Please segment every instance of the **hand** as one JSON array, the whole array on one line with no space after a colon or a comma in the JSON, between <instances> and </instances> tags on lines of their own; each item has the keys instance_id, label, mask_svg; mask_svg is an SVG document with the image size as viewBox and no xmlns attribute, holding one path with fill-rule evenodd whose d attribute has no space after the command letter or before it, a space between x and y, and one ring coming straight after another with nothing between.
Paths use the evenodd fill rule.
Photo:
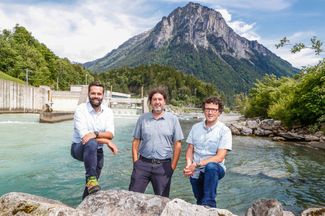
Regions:
<instances>
[{"instance_id":1,"label":"hand","mask_svg":"<svg viewBox=\"0 0 325 216\"><path fill-rule=\"evenodd\" d=\"M109 149L110 147L110 149L114 155L117 154L118 150L117 146L113 143L110 141L108 141L107 145Z\"/></svg>"},{"instance_id":2,"label":"hand","mask_svg":"<svg viewBox=\"0 0 325 216\"><path fill-rule=\"evenodd\" d=\"M183 172L184 176L185 176L189 177L193 175L196 167L196 163L190 163L192 164L188 164L183 170Z\"/></svg>"},{"instance_id":3,"label":"hand","mask_svg":"<svg viewBox=\"0 0 325 216\"><path fill-rule=\"evenodd\" d=\"M177 165L171 164L171 167L173 171L176 169Z\"/></svg>"},{"instance_id":4,"label":"hand","mask_svg":"<svg viewBox=\"0 0 325 216\"><path fill-rule=\"evenodd\" d=\"M90 132L89 133L85 135L82 139L82 144L84 145L91 139L95 139L96 137L96 135L94 133Z\"/></svg>"}]
</instances>

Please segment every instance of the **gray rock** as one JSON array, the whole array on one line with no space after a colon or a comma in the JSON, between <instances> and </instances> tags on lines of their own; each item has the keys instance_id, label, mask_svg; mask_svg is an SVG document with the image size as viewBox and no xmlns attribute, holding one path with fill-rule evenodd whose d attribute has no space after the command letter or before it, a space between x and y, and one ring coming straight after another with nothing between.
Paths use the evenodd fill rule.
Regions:
<instances>
[{"instance_id":1,"label":"gray rock","mask_svg":"<svg viewBox=\"0 0 325 216\"><path fill-rule=\"evenodd\" d=\"M254 134L258 136L268 136L274 133L270 130L265 130L260 128L256 128L258 129L254 130Z\"/></svg>"},{"instance_id":2,"label":"gray rock","mask_svg":"<svg viewBox=\"0 0 325 216\"><path fill-rule=\"evenodd\" d=\"M321 138L316 136L310 135L304 135L305 141L319 141L320 139Z\"/></svg>"},{"instance_id":3,"label":"gray rock","mask_svg":"<svg viewBox=\"0 0 325 216\"><path fill-rule=\"evenodd\" d=\"M245 215L246 216L283 216L283 208L281 204L281 203L276 200L272 199L262 199L255 201L252 205L247 211Z\"/></svg>"},{"instance_id":4,"label":"gray rock","mask_svg":"<svg viewBox=\"0 0 325 216\"><path fill-rule=\"evenodd\" d=\"M253 134L253 130L252 129L247 127L243 127L242 131L241 129L241 134L246 136L251 135Z\"/></svg>"},{"instance_id":5,"label":"gray rock","mask_svg":"<svg viewBox=\"0 0 325 216\"><path fill-rule=\"evenodd\" d=\"M249 128L254 129L258 128L258 122L255 120L247 120L246 122L246 126Z\"/></svg>"},{"instance_id":6,"label":"gray rock","mask_svg":"<svg viewBox=\"0 0 325 216\"><path fill-rule=\"evenodd\" d=\"M276 136L277 137L273 137L272 140L275 141L285 141L286 139L285 138Z\"/></svg>"},{"instance_id":7,"label":"gray rock","mask_svg":"<svg viewBox=\"0 0 325 216\"><path fill-rule=\"evenodd\" d=\"M321 207L323 208L311 208L304 210L301 214L301 216L325 216L325 207Z\"/></svg>"},{"instance_id":8,"label":"gray rock","mask_svg":"<svg viewBox=\"0 0 325 216\"><path fill-rule=\"evenodd\" d=\"M274 128L274 122L276 122L272 119L265 119L261 121L259 125L260 128L267 130L273 130Z\"/></svg>"},{"instance_id":9,"label":"gray rock","mask_svg":"<svg viewBox=\"0 0 325 216\"><path fill-rule=\"evenodd\" d=\"M232 125L229 126L229 127L233 135L240 135L241 134L239 129L238 129Z\"/></svg>"},{"instance_id":10,"label":"gray rock","mask_svg":"<svg viewBox=\"0 0 325 216\"><path fill-rule=\"evenodd\" d=\"M38 196L28 194L24 193L15 192L11 192L4 195L0 197L0 215L4 215L8 216L15 215L24 215L39 216L39 215L46 216L52 216L56 215L65 216L83 216L87 215L86 212L77 210L66 205L58 201L48 199Z\"/></svg>"},{"instance_id":11,"label":"gray rock","mask_svg":"<svg viewBox=\"0 0 325 216\"><path fill-rule=\"evenodd\" d=\"M313 135L319 137L320 137L324 136L324 132L320 131L318 131Z\"/></svg>"},{"instance_id":12,"label":"gray rock","mask_svg":"<svg viewBox=\"0 0 325 216\"><path fill-rule=\"evenodd\" d=\"M207 216L216 216L220 215L225 216L236 216L229 211L225 209L210 208L202 207L204 206L195 205L191 204L180 199L173 199L172 201L168 202L166 206L161 215L162 216L198 216L202 215Z\"/></svg>"},{"instance_id":13,"label":"gray rock","mask_svg":"<svg viewBox=\"0 0 325 216\"><path fill-rule=\"evenodd\" d=\"M294 213L293 213L289 211L283 211L283 216L295 216Z\"/></svg>"},{"instance_id":14,"label":"gray rock","mask_svg":"<svg viewBox=\"0 0 325 216\"><path fill-rule=\"evenodd\" d=\"M244 122L238 122L236 123L230 124L239 130L241 131L245 126L246 123Z\"/></svg>"},{"instance_id":15,"label":"gray rock","mask_svg":"<svg viewBox=\"0 0 325 216\"><path fill-rule=\"evenodd\" d=\"M122 190L108 190L106 191L100 191L96 193L86 197L82 203L77 207L77 210L87 211L94 216L100 216L104 215L109 216L114 216L121 215L125 216L138 215L145 216L160 215L166 205L170 200L170 199L164 197L146 194L138 193Z\"/></svg>"},{"instance_id":16,"label":"gray rock","mask_svg":"<svg viewBox=\"0 0 325 216\"><path fill-rule=\"evenodd\" d=\"M288 133L279 133L278 135L285 138L285 139L293 141L303 141L305 139L303 135L300 135L296 133L290 132L286 132Z\"/></svg>"},{"instance_id":17,"label":"gray rock","mask_svg":"<svg viewBox=\"0 0 325 216\"><path fill-rule=\"evenodd\" d=\"M320 142L325 143L325 136L321 136L320 138Z\"/></svg>"}]
</instances>

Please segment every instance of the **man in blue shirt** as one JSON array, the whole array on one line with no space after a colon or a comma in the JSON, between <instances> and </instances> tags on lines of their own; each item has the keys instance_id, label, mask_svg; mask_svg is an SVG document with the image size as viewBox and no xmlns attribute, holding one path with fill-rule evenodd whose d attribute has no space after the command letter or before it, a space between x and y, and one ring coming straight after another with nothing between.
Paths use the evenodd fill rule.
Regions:
<instances>
[{"instance_id":1,"label":"man in blue shirt","mask_svg":"<svg viewBox=\"0 0 325 216\"><path fill-rule=\"evenodd\" d=\"M118 150L115 144L111 143L114 133L114 124L113 113L111 109L101 104L104 97L104 86L98 82L91 82L88 87L88 95L89 101L86 103L80 104L77 108L74 115L74 129L72 141L71 152L72 157L82 162L83 160L86 171L86 186L83 195L83 199L88 195L96 192L100 190L100 187L98 181L104 161L103 154L103 144L106 144L115 155Z\"/></svg>"},{"instance_id":2,"label":"man in blue shirt","mask_svg":"<svg viewBox=\"0 0 325 216\"><path fill-rule=\"evenodd\" d=\"M224 177L226 169L224 163L227 152L232 150L232 139L231 130L223 123L218 120L218 118L223 111L223 103L218 97L210 97L205 100L202 105L205 117L204 121L194 124L187 138L188 147L186 154L186 166L183 171L185 176L190 177L190 181L194 195L197 201L197 204L216 208L216 199L218 183L220 179Z\"/></svg>"},{"instance_id":3,"label":"man in blue shirt","mask_svg":"<svg viewBox=\"0 0 325 216\"><path fill-rule=\"evenodd\" d=\"M181 141L184 137L177 116L165 111L165 107L167 99L167 95L164 89L160 88L155 88L149 94L149 101L153 111L146 113L139 117L134 132L134 138L132 144L132 153L134 166L129 187L129 191L144 193L149 182L152 182L154 193L161 196L169 197L171 179L173 172L176 168L179 158L181 150Z\"/></svg>"}]
</instances>

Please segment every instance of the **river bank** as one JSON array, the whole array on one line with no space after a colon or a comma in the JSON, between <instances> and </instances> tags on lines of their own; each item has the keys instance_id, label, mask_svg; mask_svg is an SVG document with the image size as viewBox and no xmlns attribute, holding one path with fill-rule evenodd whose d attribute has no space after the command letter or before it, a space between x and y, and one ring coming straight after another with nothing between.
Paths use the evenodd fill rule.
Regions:
<instances>
[{"instance_id":1,"label":"river bank","mask_svg":"<svg viewBox=\"0 0 325 216\"><path fill-rule=\"evenodd\" d=\"M258 119L245 119L240 117L234 122L227 122L228 127L231 129L233 135L248 136L255 136L268 137L277 142L294 142L295 144L304 145L302 146L317 148L325 150L325 137L324 132L318 131L314 133L310 133L306 128L302 128L288 129L281 123L281 121L270 119L266 119L262 120Z\"/></svg>"},{"instance_id":2,"label":"river bank","mask_svg":"<svg viewBox=\"0 0 325 216\"><path fill-rule=\"evenodd\" d=\"M214 208L208 208L190 203L178 198L172 200L168 198L159 196L137 193L124 190L108 190L106 191L100 191L94 194L88 196L81 202L77 208L70 207L59 201L24 193L18 193L14 192L6 194L0 197L0 215L12 216L15 215L25 215L34 216L39 215L48 216L53 215L68 216L72 215L81 216L100 216L104 215L111 216L127 215L131 216L136 215L149 216L153 215L162 216L177 216L184 215L188 216L205 215L210 216L214 215L233 216L238 216L226 209ZM295 216L292 212L284 210L283 206L279 201L272 199L261 199L254 202L246 211L245 216L260 216L264 215L281 216ZM324 207L319 208L312 208L304 210L300 216L306 216L310 215L319 216L323 216L325 211Z\"/></svg>"},{"instance_id":3,"label":"river bank","mask_svg":"<svg viewBox=\"0 0 325 216\"><path fill-rule=\"evenodd\" d=\"M238 136L253 136L269 138L276 142L290 143L294 143L295 145L299 145L308 147L317 148L325 150L325 133L322 131L318 131L314 133L310 133L306 128L299 128L289 129L284 126L280 121L272 119L247 119L243 116L241 114L232 112L228 113L224 112L219 118L219 120L226 124L231 130L233 135ZM180 119L204 119L204 115L201 108L193 108L168 106L168 110L179 116Z\"/></svg>"}]
</instances>

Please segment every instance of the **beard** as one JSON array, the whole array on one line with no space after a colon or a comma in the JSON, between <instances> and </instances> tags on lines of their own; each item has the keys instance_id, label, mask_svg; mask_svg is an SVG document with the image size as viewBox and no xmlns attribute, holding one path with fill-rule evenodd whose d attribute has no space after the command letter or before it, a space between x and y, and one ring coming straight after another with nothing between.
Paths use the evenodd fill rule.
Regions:
<instances>
[{"instance_id":1,"label":"beard","mask_svg":"<svg viewBox=\"0 0 325 216\"><path fill-rule=\"evenodd\" d=\"M89 101L93 108L98 108L101 104L103 99L95 98L97 99L91 98L89 96Z\"/></svg>"},{"instance_id":2,"label":"beard","mask_svg":"<svg viewBox=\"0 0 325 216\"><path fill-rule=\"evenodd\" d=\"M160 113L164 111L165 109L162 107L154 107L153 106L152 111L156 113Z\"/></svg>"}]
</instances>

